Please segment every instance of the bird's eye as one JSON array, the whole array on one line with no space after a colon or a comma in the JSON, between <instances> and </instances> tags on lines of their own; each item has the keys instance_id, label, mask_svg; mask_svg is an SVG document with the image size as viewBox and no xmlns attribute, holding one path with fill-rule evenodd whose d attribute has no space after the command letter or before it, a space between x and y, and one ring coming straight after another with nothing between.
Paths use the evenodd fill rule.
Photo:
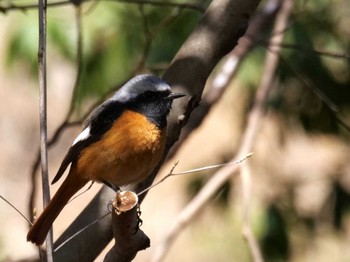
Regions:
<instances>
[{"instance_id":1,"label":"bird's eye","mask_svg":"<svg viewBox=\"0 0 350 262\"><path fill-rule=\"evenodd\" d=\"M156 96L155 92L154 92L146 91L148 92L144 92L142 95L142 98L146 100L151 100L156 97Z\"/></svg>"},{"instance_id":2,"label":"bird's eye","mask_svg":"<svg viewBox=\"0 0 350 262\"><path fill-rule=\"evenodd\" d=\"M160 100L166 96L167 95L161 92L147 91L142 94L142 100L147 101L155 101Z\"/></svg>"}]
</instances>

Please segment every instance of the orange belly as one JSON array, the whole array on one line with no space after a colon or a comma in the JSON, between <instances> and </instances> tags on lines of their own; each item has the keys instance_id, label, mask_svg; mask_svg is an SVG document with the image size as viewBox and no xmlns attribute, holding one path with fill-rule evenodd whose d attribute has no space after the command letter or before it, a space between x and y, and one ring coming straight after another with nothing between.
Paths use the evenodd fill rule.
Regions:
<instances>
[{"instance_id":1,"label":"orange belly","mask_svg":"<svg viewBox=\"0 0 350 262\"><path fill-rule=\"evenodd\" d=\"M125 111L116 121L112 127L101 139L82 151L81 155L76 164L72 169L75 174L91 180L106 181L116 186L121 186L141 181L147 177L159 162L164 150L166 135L165 129L161 130L142 115L133 111Z\"/></svg>"}]
</instances>

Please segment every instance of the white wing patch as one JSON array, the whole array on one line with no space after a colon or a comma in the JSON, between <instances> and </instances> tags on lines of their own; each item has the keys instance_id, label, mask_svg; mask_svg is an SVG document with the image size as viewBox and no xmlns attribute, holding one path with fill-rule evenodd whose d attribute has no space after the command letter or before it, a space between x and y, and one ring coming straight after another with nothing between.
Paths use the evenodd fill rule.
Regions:
<instances>
[{"instance_id":1,"label":"white wing patch","mask_svg":"<svg viewBox=\"0 0 350 262\"><path fill-rule=\"evenodd\" d=\"M89 126L86 128L77 136L72 145L73 145L80 141L84 140L90 136L90 126Z\"/></svg>"}]
</instances>

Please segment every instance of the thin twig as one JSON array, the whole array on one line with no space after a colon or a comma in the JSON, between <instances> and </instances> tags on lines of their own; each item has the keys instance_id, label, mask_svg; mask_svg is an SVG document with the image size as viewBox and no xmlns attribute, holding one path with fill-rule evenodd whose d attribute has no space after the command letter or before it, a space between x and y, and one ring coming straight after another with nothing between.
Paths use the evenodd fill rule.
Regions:
<instances>
[{"instance_id":1,"label":"thin twig","mask_svg":"<svg viewBox=\"0 0 350 262\"><path fill-rule=\"evenodd\" d=\"M93 181L91 181L89 186L84 190L73 197L67 202L70 203L76 199L90 190L95 182Z\"/></svg>"},{"instance_id":2,"label":"thin twig","mask_svg":"<svg viewBox=\"0 0 350 262\"><path fill-rule=\"evenodd\" d=\"M339 59L350 60L350 55L346 53L338 53L334 51L324 50L318 50L310 48L304 47L303 45L297 44L286 43L282 43L279 45L283 48L288 49L292 49L307 53L312 53L321 56L329 57L330 58ZM277 45L276 43L264 41L262 40L258 40L258 42L265 45L266 46L273 46Z\"/></svg>"},{"instance_id":3,"label":"thin twig","mask_svg":"<svg viewBox=\"0 0 350 262\"><path fill-rule=\"evenodd\" d=\"M250 153L248 154L242 158L235 161L230 162L221 164L212 165L194 169L189 170L175 173L173 172L177 165L178 165L179 161L175 162L169 173L162 178L157 182L151 186L138 193L138 197L139 196L150 190L152 188L160 184L166 180L168 178L173 176L177 176L181 175L190 174L201 172L213 169L215 169L229 165L236 165L242 162L253 155L253 153Z\"/></svg>"},{"instance_id":4,"label":"thin twig","mask_svg":"<svg viewBox=\"0 0 350 262\"><path fill-rule=\"evenodd\" d=\"M82 43L83 39L82 31L81 18L81 7L77 5L76 10L76 19L77 41L77 73L74 85L72 94L69 105L69 108L63 121L56 129L52 137L47 143L47 147L51 148L58 140L63 131L70 127L82 124L82 119L75 121L69 122L71 117L74 112L74 102L79 92L79 88L83 72L83 47ZM37 191L36 182L36 176L40 161L40 150L38 150L37 155L32 167L31 172L31 187L29 201L29 216L33 217L32 213L34 209L35 203L36 189Z\"/></svg>"},{"instance_id":5,"label":"thin twig","mask_svg":"<svg viewBox=\"0 0 350 262\"><path fill-rule=\"evenodd\" d=\"M18 209L9 201L1 195L0 194L0 198L4 201L9 205L19 214L31 225L32 225L32 222Z\"/></svg>"},{"instance_id":6,"label":"thin twig","mask_svg":"<svg viewBox=\"0 0 350 262\"><path fill-rule=\"evenodd\" d=\"M139 196L147 192L152 188L158 185L164 181L168 178L173 175L173 172L176 167L177 166L179 162L177 162L179 161L175 162L169 173L166 175L161 179L159 181L143 190L137 194Z\"/></svg>"},{"instance_id":7,"label":"thin twig","mask_svg":"<svg viewBox=\"0 0 350 262\"><path fill-rule=\"evenodd\" d=\"M91 226L97 223L104 218L110 214L111 214L111 211L108 211L107 213L91 222L82 228L74 234L72 235L63 242L58 246L54 249L54 252L56 252L66 244L82 232Z\"/></svg>"}]
</instances>

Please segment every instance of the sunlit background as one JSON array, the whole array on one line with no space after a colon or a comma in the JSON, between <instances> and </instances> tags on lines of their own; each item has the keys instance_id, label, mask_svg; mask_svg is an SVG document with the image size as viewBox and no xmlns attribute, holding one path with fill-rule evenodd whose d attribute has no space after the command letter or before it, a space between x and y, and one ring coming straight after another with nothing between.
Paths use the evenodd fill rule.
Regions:
<instances>
[{"instance_id":1,"label":"sunlit background","mask_svg":"<svg viewBox=\"0 0 350 262\"><path fill-rule=\"evenodd\" d=\"M347 0L322 1L318 0L299 1L294 2L294 10L287 28L280 61L271 92L265 104L267 113L262 120L251 158L253 185L251 199L252 226L266 261L350 261L350 144L350 72L349 68L350 34L350 6ZM135 74L148 72L161 75L202 15L200 10L208 5L210 1L191 1L198 9L123 3L116 1L90 1L83 4L79 14L72 4L48 8L48 133L49 139L65 119L71 106L72 110L68 121L80 121L95 102L110 94L116 87ZM28 0L9 1L0 0L0 10L5 9L0 15L0 194L28 217L31 182L30 174L39 148L39 125L37 68L38 27L37 10L13 7L35 3ZM243 60L237 74L229 84L224 95L208 114L201 126L190 135L176 155L163 168L160 177L168 172L175 161L179 161L176 171L181 171L230 161L239 148L250 108L260 81L273 21L273 15L261 31L255 46ZM252 261L251 254L242 235L242 207L240 174L233 174L230 180L183 231L170 250L165 261ZM151 247L139 253L135 261L148 261L171 223L191 199L217 170L173 177L151 190L141 207L143 223L142 228L151 239ZM28 223L4 201L0 200L0 261L9 261L35 257L38 253L34 246L26 242ZM67 127L49 152L49 166L50 178L54 176L62 158L81 128L80 124ZM96 184L92 189L68 205L54 224L55 238L61 233L100 187ZM42 209L41 190L38 188L36 205L38 214ZM82 42L82 55L77 57L77 45L79 30ZM219 64L213 77L222 70Z\"/></svg>"}]
</instances>

